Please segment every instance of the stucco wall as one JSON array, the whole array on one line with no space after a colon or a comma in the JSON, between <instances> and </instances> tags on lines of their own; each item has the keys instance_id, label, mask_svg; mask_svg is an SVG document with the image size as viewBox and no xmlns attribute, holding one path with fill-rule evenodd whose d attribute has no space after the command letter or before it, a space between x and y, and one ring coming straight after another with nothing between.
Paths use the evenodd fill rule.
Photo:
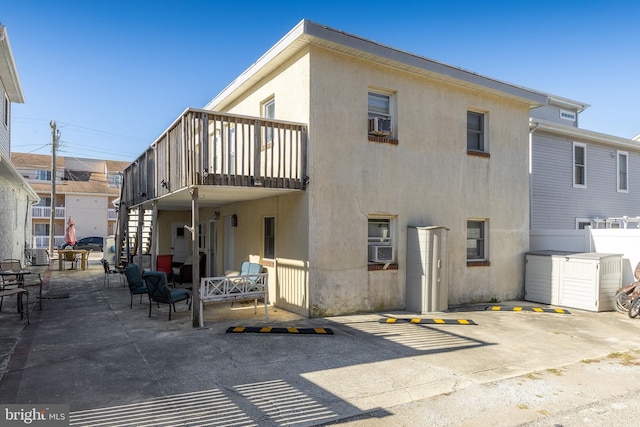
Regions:
<instances>
[{"instance_id":1,"label":"stucco wall","mask_svg":"<svg viewBox=\"0 0 640 427\"><path fill-rule=\"evenodd\" d=\"M17 259L24 260L24 255L25 243L31 246L30 238L31 234L30 229L31 220L30 209L30 205L27 192L21 187L17 186L0 174L0 259Z\"/></svg>"},{"instance_id":2,"label":"stucco wall","mask_svg":"<svg viewBox=\"0 0 640 427\"><path fill-rule=\"evenodd\" d=\"M310 282L312 309L321 315L404 307L406 232L406 225L439 225L449 228L449 304L518 297L522 289L523 266L522 255L528 248L528 106L479 92L429 80L323 50L315 47L312 51L312 71L309 163L311 182L309 187L311 260ZM369 272L367 266L367 216L374 214L397 216L397 272ZM370 86L396 92L398 145L369 142L366 133L367 95ZM466 267L466 221L470 218L489 218L489 267ZM468 109L487 111L490 158L466 155L466 114Z\"/></svg>"},{"instance_id":3,"label":"stucco wall","mask_svg":"<svg viewBox=\"0 0 640 427\"><path fill-rule=\"evenodd\" d=\"M406 273L405 260L407 225L437 225L449 228L449 304L518 298L523 292L523 255L528 249L529 202L528 195L528 104L422 77L314 47L310 47L276 70L227 107L226 112L259 116L261 102L276 95L276 118L309 123L308 158L309 185L304 193L220 207L221 217L236 213L239 225L235 231L234 254L236 265L246 258L262 256L262 221L265 215L276 215L276 256L275 267L277 305L314 316L404 308ZM367 94L370 87L394 91L397 105L397 145L367 141ZM369 215L388 215L395 219L397 270L369 271L367 256L367 223ZM468 268L466 260L466 221L471 218L486 218L489 222L489 265ZM490 157L469 156L466 149L466 116L468 108L486 112ZM201 221L211 216L213 212L201 212ZM221 225L218 244L223 246Z\"/></svg>"}]
</instances>

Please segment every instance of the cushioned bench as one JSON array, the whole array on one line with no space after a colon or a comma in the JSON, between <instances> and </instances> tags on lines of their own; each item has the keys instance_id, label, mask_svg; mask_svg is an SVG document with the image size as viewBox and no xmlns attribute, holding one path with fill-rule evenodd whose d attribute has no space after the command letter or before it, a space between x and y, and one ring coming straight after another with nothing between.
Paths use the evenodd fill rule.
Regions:
<instances>
[{"instance_id":1,"label":"cushioned bench","mask_svg":"<svg viewBox=\"0 0 640 427\"><path fill-rule=\"evenodd\" d=\"M263 299L265 311L265 318L268 319L268 273L263 273L263 268L262 264L244 262L240 272L241 273L217 277L206 277L201 279L200 288L200 327L204 326L203 314L204 303L245 301L254 300L254 314L257 313L257 299Z\"/></svg>"}]
</instances>

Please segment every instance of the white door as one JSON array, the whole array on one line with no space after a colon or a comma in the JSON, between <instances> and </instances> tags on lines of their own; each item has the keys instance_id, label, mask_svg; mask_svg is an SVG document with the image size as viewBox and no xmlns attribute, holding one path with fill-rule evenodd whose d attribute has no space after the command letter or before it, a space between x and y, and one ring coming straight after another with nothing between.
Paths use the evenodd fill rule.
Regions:
<instances>
[{"instance_id":1,"label":"white door","mask_svg":"<svg viewBox=\"0 0 640 427\"><path fill-rule=\"evenodd\" d=\"M172 230L171 243L172 247L173 261L178 262L184 262L191 252L191 236L188 230L184 228L185 223L179 222L172 222Z\"/></svg>"},{"instance_id":2,"label":"white door","mask_svg":"<svg viewBox=\"0 0 640 427\"><path fill-rule=\"evenodd\" d=\"M239 270L239 267L236 268L233 255L234 251L234 228L232 225L232 217L225 217L224 232L224 267L225 271Z\"/></svg>"},{"instance_id":3,"label":"white door","mask_svg":"<svg viewBox=\"0 0 640 427\"><path fill-rule=\"evenodd\" d=\"M207 276L212 277L218 276L218 274L215 263L216 259L215 255L217 246L217 220L209 220L209 229L207 257Z\"/></svg>"}]
</instances>

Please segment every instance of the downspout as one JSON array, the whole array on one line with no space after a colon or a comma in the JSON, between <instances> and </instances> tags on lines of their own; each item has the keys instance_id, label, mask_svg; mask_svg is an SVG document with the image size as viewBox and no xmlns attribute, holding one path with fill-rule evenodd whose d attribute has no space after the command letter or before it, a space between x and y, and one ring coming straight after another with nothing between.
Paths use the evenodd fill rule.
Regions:
<instances>
[{"instance_id":1,"label":"downspout","mask_svg":"<svg viewBox=\"0 0 640 427\"><path fill-rule=\"evenodd\" d=\"M529 128L529 212L529 233L531 232L533 211L533 199L532 195L533 193L532 172L532 168L533 144L532 140L533 138L533 134L539 126L539 122L534 122L530 117Z\"/></svg>"}]
</instances>

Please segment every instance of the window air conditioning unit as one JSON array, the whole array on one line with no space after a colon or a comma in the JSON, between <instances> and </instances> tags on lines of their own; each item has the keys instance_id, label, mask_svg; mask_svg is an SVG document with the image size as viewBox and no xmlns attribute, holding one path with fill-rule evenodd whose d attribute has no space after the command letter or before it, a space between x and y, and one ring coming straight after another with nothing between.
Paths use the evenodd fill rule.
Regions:
<instances>
[{"instance_id":1,"label":"window air conditioning unit","mask_svg":"<svg viewBox=\"0 0 640 427\"><path fill-rule=\"evenodd\" d=\"M382 117L369 118L369 134L378 135L387 135L391 134L391 118Z\"/></svg>"},{"instance_id":2,"label":"window air conditioning unit","mask_svg":"<svg viewBox=\"0 0 640 427\"><path fill-rule=\"evenodd\" d=\"M389 262L393 261L393 246L370 246L370 260L374 262Z\"/></svg>"}]
</instances>

